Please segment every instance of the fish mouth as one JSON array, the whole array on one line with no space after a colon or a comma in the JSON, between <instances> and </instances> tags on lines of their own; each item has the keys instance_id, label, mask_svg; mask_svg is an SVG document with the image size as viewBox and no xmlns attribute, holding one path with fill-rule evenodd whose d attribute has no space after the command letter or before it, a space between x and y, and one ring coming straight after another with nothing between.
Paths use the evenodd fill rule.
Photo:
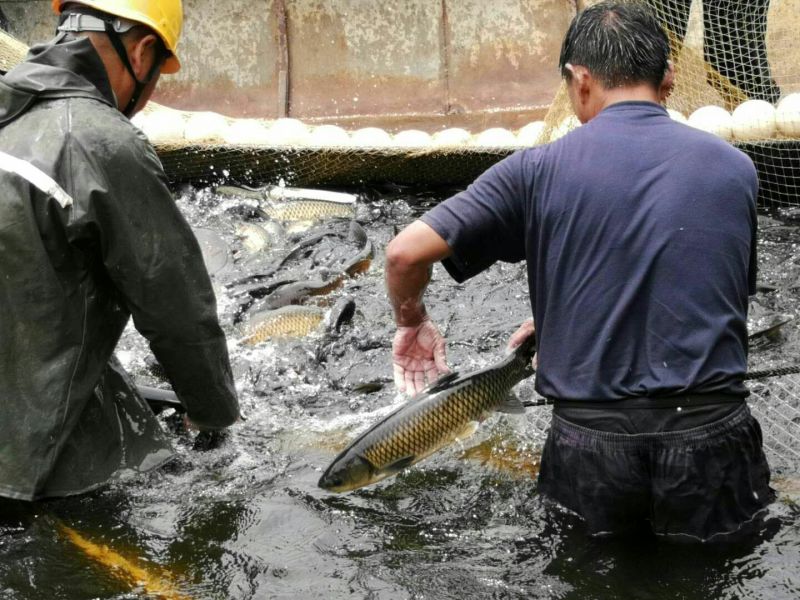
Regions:
<instances>
[{"instance_id":1,"label":"fish mouth","mask_svg":"<svg viewBox=\"0 0 800 600\"><path fill-rule=\"evenodd\" d=\"M318 482L318 487L331 492L342 493L351 491L362 487L371 483L375 480L374 475L375 470L369 461L364 457L359 455L351 456L335 460L325 471Z\"/></svg>"},{"instance_id":2,"label":"fish mouth","mask_svg":"<svg viewBox=\"0 0 800 600\"><path fill-rule=\"evenodd\" d=\"M334 488L336 488L342 484L342 482L331 477L324 473L320 478L318 482L318 487L325 490L330 491L338 491Z\"/></svg>"},{"instance_id":3,"label":"fish mouth","mask_svg":"<svg viewBox=\"0 0 800 600\"><path fill-rule=\"evenodd\" d=\"M321 476L318 482L318 487L329 492L340 493L351 491L361 486L348 485L343 479L337 476L326 473Z\"/></svg>"}]
</instances>

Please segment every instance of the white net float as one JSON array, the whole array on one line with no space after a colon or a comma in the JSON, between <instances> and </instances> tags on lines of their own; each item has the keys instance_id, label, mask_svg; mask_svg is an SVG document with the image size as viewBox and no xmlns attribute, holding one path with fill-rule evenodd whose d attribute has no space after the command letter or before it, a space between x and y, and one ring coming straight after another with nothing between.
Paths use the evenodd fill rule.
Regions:
<instances>
[{"instance_id":1,"label":"white net float","mask_svg":"<svg viewBox=\"0 0 800 600\"><path fill-rule=\"evenodd\" d=\"M666 109L671 119L681 123L687 124L688 120L685 115L679 111L672 109Z\"/></svg>"},{"instance_id":2,"label":"white net float","mask_svg":"<svg viewBox=\"0 0 800 600\"><path fill-rule=\"evenodd\" d=\"M581 125L579 119L574 114L569 116L565 117L553 131L551 135L551 141L555 141Z\"/></svg>"},{"instance_id":3,"label":"white net float","mask_svg":"<svg viewBox=\"0 0 800 600\"><path fill-rule=\"evenodd\" d=\"M228 125L228 120L223 116L217 113L211 112L196 112L189 115L184 127L184 139L189 142L195 143L204 142L219 142L223 141Z\"/></svg>"},{"instance_id":4,"label":"white net float","mask_svg":"<svg viewBox=\"0 0 800 600\"><path fill-rule=\"evenodd\" d=\"M516 136L509 130L497 127L485 130L476 136L473 141L473 145L481 147L515 147L517 144Z\"/></svg>"},{"instance_id":5,"label":"white net float","mask_svg":"<svg viewBox=\"0 0 800 600\"><path fill-rule=\"evenodd\" d=\"M800 138L800 93L793 93L783 98L779 103L776 110L776 126L780 133L788 137L795 138Z\"/></svg>"},{"instance_id":6,"label":"white net float","mask_svg":"<svg viewBox=\"0 0 800 600\"><path fill-rule=\"evenodd\" d=\"M235 119L223 133L223 138L226 143L238 145L257 145L264 146L269 145L271 139L269 127L263 121L256 119Z\"/></svg>"},{"instance_id":7,"label":"white net float","mask_svg":"<svg viewBox=\"0 0 800 600\"><path fill-rule=\"evenodd\" d=\"M381 128L373 127L366 127L353 132L351 136L353 146L357 147L378 148L388 147L392 145L392 138L390 134Z\"/></svg>"},{"instance_id":8,"label":"white net float","mask_svg":"<svg viewBox=\"0 0 800 600\"><path fill-rule=\"evenodd\" d=\"M399 132L394 136L393 141L394 146L404 148L423 148L431 145L432 141L432 136L426 132L419 130L412 129L410 130L404 130Z\"/></svg>"},{"instance_id":9,"label":"white net float","mask_svg":"<svg viewBox=\"0 0 800 600\"><path fill-rule=\"evenodd\" d=\"M776 128L775 107L770 103L763 100L749 100L737 106L732 115L732 128L734 138L740 140L767 140L775 136Z\"/></svg>"},{"instance_id":10,"label":"white net float","mask_svg":"<svg viewBox=\"0 0 800 600\"><path fill-rule=\"evenodd\" d=\"M311 137L311 133L305 123L297 119L291 118L279 118L272 122L269 128L271 143L276 146L302 146L307 145Z\"/></svg>"},{"instance_id":11,"label":"white net float","mask_svg":"<svg viewBox=\"0 0 800 600\"><path fill-rule=\"evenodd\" d=\"M164 110L138 113L132 120L135 125L140 128L152 143L177 143L182 142L184 135L184 119L181 112L176 111Z\"/></svg>"},{"instance_id":12,"label":"white net float","mask_svg":"<svg viewBox=\"0 0 800 600\"><path fill-rule=\"evenodd\" d=\"M538 120L530 123L524 126L518 131L516 136L518 145L527 147L536 145L545 127L545 122L542 120Z\"/></svg>"},{"instance_id":13,"label":"white net float","mask_svg":"<svg viewBox=\"0 0 800 600\"><path fill-rule=\"evenodd\" d=\"M438 147L445 147L462 146L467 145L471 139L471 133L461 128L449 128L444 130L436 132L432 136L432 145Z\"/></svg>"},{"instance_id":14,"label":"white net float","mask_svg":"<svg viewBox=\"0 0 800 600\"><path fill-rule=\"evenodd\" d=\"M330 124L324 124L316 127L312 130L308 142L310 146L323 148L334 147L347 147L352 144L350 136L346 130L338 126Z\"/></svg>"},{"instance_id":15,"label":"white net float","mask_svg":"<svg viewBox=\"0 0 800 600\"><path fill-rule=\"evenodd\" d=\"M731 114L723 108L715 105L708 105L695 110L690 116L688 120L688 124L696 128L713 134L726 140L732 139L732 130L733 122Z\"/></svg>"}]
</instances>

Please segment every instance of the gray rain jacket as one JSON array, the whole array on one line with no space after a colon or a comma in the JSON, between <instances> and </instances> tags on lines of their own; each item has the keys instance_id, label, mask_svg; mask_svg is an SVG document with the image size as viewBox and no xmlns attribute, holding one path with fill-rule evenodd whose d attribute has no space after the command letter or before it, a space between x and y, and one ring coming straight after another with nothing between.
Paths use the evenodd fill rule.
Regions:
<instances>
[{"instance_id":1,"label":"gray rain jacket","mask_svg":"<svg viewBox=\"0 0 800 600\"><path fill-rule=\"evenodd\" d=\"M224 334L219 327L215 298L197 241L172 199L160 161L146 138L118 111L103 64L89 41L61 35L49 43L33 47L26 61L0 79L0 496L24 500L81 493L102 484L122 469L147 470L170 458L173 450L158 423L112 354L130 315L168 375L191 420L200 427L221 428L234 422L239 414Z\"/></svg>"}]
</instances>

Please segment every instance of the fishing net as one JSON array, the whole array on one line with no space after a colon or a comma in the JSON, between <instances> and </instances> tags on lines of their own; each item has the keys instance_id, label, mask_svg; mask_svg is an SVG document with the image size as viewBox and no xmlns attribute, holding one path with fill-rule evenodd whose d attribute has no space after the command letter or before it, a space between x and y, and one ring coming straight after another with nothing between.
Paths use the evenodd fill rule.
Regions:
<instances>
[{"instance_id":1,"label":"fishing net","mask_svg":"<svg viewBox=\"0 0 800 600\"><path fill-rule=\"evenodd\" d=\"M0 72L4 73L8 71L14 66L23 60L28 50L27 46L23 43L0 29Z\"/></svg>"},{"instance_id":2,"label":"fishing net","mask_svg":"<svg viewBox=\"0 0 800 600\"><path fill-rule=\"evenodd\" d=\"M513 148L435 150L407 150L399 148L325 148L257 147L246 145L199 144L190 146L178 143L155 145L170 181L199 184L226 181L249 184L275 183L280 180L290 185L315 186L348 186L390 182L394 184L438 186L457 186L470 182L493 164L513 152Z\"/></svg>"},{"instance_id":3,"label":"fishing net","mask_svg":"<svg viewBox=\"0 0 800 600\"><path fill-rule=\"evenodd\" d=\"M796 206L800 201L800 53L795 52L792 37L800 25L800 0L629 0L646 3L653 8L669 33L676 72L676 85L667 103L675 118L716 133L746 152L755 162L760 178L760 205L765 208ZM495 162L515 151L515 147L476 148L469 146L415 150L395 148L284 148L205 144L188 145L179 142L157 146L171 180L192 181L222 178L249 183L284 181L300 185L349 185L387 181L400 184L465 185ZM563 84L556 93L536 143L548 143L578 126Z\"/></svg>"},{"instance_id":4,"label":"fishing net","mask_svg":"<svg viewBox=\"0 0 800 600\"><path fill-rule=\"evenodd\" d=\"M761 206L770 209L800 204L800 57L793 37L800 26L800 0L628 0L649 5L661 20L669 36L676 75L676 85L666 104L677 119L686 118L691 124L716 133L746 152L753 160L759 173ZM552 141L577 126L563 82L546 116L540 142ZM597 0L582 3L594 5ZM719 108L709 112L708 106Z\"/></svg>"},{"instance_id":5,"label":"fishing net","mask_svg":"<svg viewBox=\"0 0 800 600\"><path fill-rule=\"evenodd\" d=\"M764 446L773 469L778 474L800 474L800 375L787 375L779 377L773 377L749 384L751 395L748 402L751 412L759 421L763 432Z\"/></svg>"},{"instance_id":6,"label":"fishing net","mask_svg":"<svg viewBox=\"0 0 800 600\"><path fill-rule=\"evenodd\" d=\"M794 48L793 36L800 25L800 0L628 0L648 3L662 20L670 38L676 71L676 86L666 105L678 119L688 119L691 124L717 133L745 151L755 161L761 183L760 206L767 208L796 206L800 200L800 54ZM552 141L577 126L563 83L556 93L538 137L506 141L495 146L479 145L465 140L456 145L399 149L391 144L307 146L269 138L259 143L232 143L219 139L188 139L179 132L173 137L152 138L171 182L203 184L222 181L251 184L286 182L293 185L340 186L381 183L416 185L464 186L480 173L521 146ZM8 68L24 56L25 45L3 33L0 37L0 67ZM170 110L151 103L147 115L166 110L168 123L186 123L197 113ZM262 127L270 123L249 120L238 125ZM221 124L228 126L239 120L225 118ZM589 5L595 1L578 2L578 6Z\"/></svg>"},{"instance_id":7,"label":"fishing net","mask_svg":"<svg viewBox=\"0 0 800 600\"><path fill-rule=\"evenodd\" d=\"M762 430L764 447L773 475L780 477L789 475L795 477L800 473L800 375L790 374L768 377L747 383L750 393L747 403L751 412L758 420ZM529 411L531 427L538 433L539 439L544 439L550 426L551 412L546 399L539 397L531 405L541 405Z\"/></svg>"}]
</instances>

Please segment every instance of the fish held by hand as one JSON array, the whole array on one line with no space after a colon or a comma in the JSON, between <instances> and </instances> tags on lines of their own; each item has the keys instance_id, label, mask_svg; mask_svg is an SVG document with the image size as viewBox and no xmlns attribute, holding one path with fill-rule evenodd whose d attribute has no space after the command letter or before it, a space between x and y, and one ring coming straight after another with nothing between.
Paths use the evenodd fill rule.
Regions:
<instances>
[{"instance_id":1,"label":"fish held by hand","mask_svg":"<svg viewBox=\"0 0 800 600\"><path fill-rule=\"evenodd\" d=\"M328 467L319 481L318 486L331 492L348 492L376 482L393 475L429 456L457 439L463 439L472 433L480 422L491 412L523 412L524 408L516 398L510 396L511 389L520 381L534 373L531 361L536 349L535 336L530 336L506 358L486 368L463 375L451 373L441 378L412 398L408 402L357 437Z\"/></svg>"}]
</instances>

